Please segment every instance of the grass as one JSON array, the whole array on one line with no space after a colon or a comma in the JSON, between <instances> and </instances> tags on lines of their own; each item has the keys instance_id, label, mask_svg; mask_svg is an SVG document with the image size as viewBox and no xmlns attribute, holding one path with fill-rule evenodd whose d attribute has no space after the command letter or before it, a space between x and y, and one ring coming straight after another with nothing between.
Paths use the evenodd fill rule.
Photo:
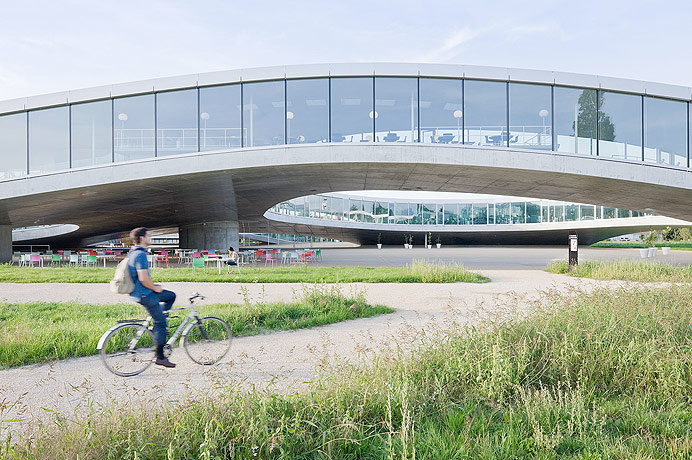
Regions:
<instances>
[{"instance_id":1,"label":"grass","mask_svg":"<svg viewBox=\"0 0 692 460\"><path fill-rule=\"evenodd\" d=\"M567 261L556 261L550 264L546 270L551 273L566 274L576 277L592 278L599 280L620 280L642 282L692 282L692 265L677 266L658 262L631 260L623 260L601 261L581 261L574 270L570 271Z\"/></svg>"},{"instance_id":2,"label":"grass","mask_svg":"<svg viewBox=\"0 0 692 460\"><path fill-rule=\"evenodd\" d=\"M0 369L9 367L96 354L96 345L101 335L119 319L138 318L146 317L144 309L136 304L104 305L90 305L75 303L38 302L26 304L16 304L0 303ZM221 304L199 306L200 312L206 316L218 316L230 323L234 337L259 334L263 332L304 328L390 313L394 310L381 305L372 306L367 304L362 293L349 297L344 296L338 286L306 286L291 303L252 303L245 292L245 303L241 305ZM180 324L181 319L171 318L171 325Z\"/></svg>"},{"instance_id":3,"label":"grass","mask_svg":"<svg viewBox=\"0 0 692 460\"><path fill-rule=\"evenodd\" d=\"M324 372L309 391L287 394L248 392L230 388L221 395L154 412L140 409L101 411L68 427L65 420L20 445L5 444L5 452L22 458L179 459L187 458L338 459L620 459L687 459L692 457L692 292L686 287L672 286L666 289L629 288L567 293L549 292L530 306L529 313L492 318L473 328L451 327L410 353L397 353L397 344L374 353L370 366L338 366ZM517 312L517 305L507 305L508 312Z\"/></svg>"},{"instance_id":4,"label":"grass","mask_svg":"<svg viewBox=\"0 0 692 460\"><path fill-rule=\"evenodd\" d=\"M591 247L606 248L645 248L647 245L643 242L626 242L604 241L592 244ZM692 242L673 241L654 242L655 247L661 248L662 247L669 247L675 250L692 250Z\"/></svg>"},{"instance_id":5,"label":"grass","mask_svg":"<svg viewBox=\"0 0 692 460\"><path fill-rule=\"evenodd\" d=\"M336 267L296 266L265 268L244 267L241 275L236 274L226 275L224 267L220 276L216 268L193 269L187 268L166 268L150 270L154 282L226 282L249 283L335 283L356 282L379 283L440 283L463 282L482 283L490 281L487 277L467 270L460 264L447 264L443 262L414 261L405 267ZM0 282L31 283L108 283L114 275L114 268L87 268L59 267L43 268L21 267L5 264L0 266Z\"/></svg>"}]
</instances>

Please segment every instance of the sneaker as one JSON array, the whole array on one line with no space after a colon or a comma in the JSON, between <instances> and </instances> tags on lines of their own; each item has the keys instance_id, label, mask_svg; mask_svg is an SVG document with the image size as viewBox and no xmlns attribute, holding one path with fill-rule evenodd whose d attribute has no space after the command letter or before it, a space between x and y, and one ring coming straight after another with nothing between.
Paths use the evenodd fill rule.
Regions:
<instances>
[{"instance_id":1,"label":"sneaker","mask_svg":"<svg viewBox=\"0 0 692 460\"><path fill-rule=\"evenodd\" d=\"M169 368L173 368L177 365L173 363L168 360L168 358L158 358L154 361L156 365L160 365Z\"/></svg>"}]
</instances>

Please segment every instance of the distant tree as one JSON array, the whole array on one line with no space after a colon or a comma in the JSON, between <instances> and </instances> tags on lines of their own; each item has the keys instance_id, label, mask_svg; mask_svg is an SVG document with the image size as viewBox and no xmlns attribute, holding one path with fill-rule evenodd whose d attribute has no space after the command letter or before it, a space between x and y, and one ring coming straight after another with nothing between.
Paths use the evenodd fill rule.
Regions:
<instances>
[{"instance_id":1,"label":"distant tree","mask_svg":"<svg viewBox=\"0 0 692 460\"><path fill-rule=\"evenodd\" d=\"M680 229L679 230L679 236L680 240L685 241L689 241L692 237L692 233L689 228L685 227Z\"/></svg>"},{"instance_id":2,"label":"distant tree","mask_svg":"<svg viewBox=\"0 0 692 460\"><path fill-rule=\"evenodd\" d=\"M675 228L667 227L663 230L663 239L666 241L676 241L680 239L680 233L679 229Z\"/></svg>"},{"instance_id":3,"label":"distant tree","mask_svg":"<svg viewBox=\"0 0 692 460\"><path fill-rule=\"evenodd\" d=\"M596 98L596 91L590 90L584 90L578 100L578 115L577 120L579 137L583 137L596 139L597 135L596 114L599 113L600 131L600 139L610 141L615 140L615 128L609 116L603 112L598 112L598 108ZM603 107L604 99L604 94L600 91L599 96L600 107ZM575 130L575 124L573 121L572 125L573 133Z\"/></svg>"}]
</instances>

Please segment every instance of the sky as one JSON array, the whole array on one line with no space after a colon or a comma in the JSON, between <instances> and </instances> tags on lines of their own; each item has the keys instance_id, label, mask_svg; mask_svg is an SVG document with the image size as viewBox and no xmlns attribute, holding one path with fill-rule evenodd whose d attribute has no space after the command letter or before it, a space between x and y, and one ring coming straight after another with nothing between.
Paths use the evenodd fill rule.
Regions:
<instances>
[{"instance_id":1,"label":"sky","mask_svg":"<svg viewBox=\"0 0 692 460\"><path fill-rule=\"evenodd\" d=\"M0 100L143 79L252 67L292 64L348 62L402 62L483 65L585 73L692 86L692 2L658 0L542 1L442 0L260 1L250 2L211 0L200 2L186 1L76 0L14 2L4 1L0 18Z\"/></svg>"}]
</instances>

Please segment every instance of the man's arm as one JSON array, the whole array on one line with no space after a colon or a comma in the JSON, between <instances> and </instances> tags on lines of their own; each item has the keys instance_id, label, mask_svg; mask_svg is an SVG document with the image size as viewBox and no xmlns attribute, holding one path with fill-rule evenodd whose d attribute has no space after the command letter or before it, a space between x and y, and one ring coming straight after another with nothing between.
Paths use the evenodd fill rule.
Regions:
<instances>
[{"instance_id":1,"label":"man's arm","mask_svg":"<svg viewBox=\"0 0 692 460\"><path fill-rule=\"evenodd\" d=\"M148 270L144 269L138 269L137 272L140 283L145 287L152 290L157 293L159 293L163 290L160 285L153 283L149 275Z\"/></svg>"}]
</instances>

